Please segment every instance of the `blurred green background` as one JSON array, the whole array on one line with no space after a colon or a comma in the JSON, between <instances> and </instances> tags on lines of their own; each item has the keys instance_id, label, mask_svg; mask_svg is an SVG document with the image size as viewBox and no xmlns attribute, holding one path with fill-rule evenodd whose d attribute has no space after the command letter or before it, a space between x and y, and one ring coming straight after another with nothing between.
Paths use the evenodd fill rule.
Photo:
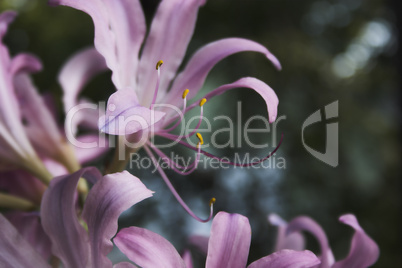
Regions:
<instances>
[{"instance_id":1,"label":"blurred green background","mask_svg":"<svg viewBox=\"0 0 402 268\"><path fill-rule=\"evenodd\" d=\"M253 230L253 235L249 263L273 251L276 229L267 223L266 216L274 212L289 220L298 215L307 215L315 219L326 231L336 259L341 259L347 254L352 231L337 220L343 213L354 213L367 233L379 244L381 251L380 258L375 267L401 267L401 209L400 178L401 173L400 120L400 70L398 64L398 0L393 3L381 0L302 0L258 0L242 1L213 0L201 8L194 36L189 47L189 55L204 44L225 37L242 37L254 40L268 47L282 63L283 69L280 73L262 56L256 53L243 53L229 57L216 66L207 79L204 92L246 76L254 76L266 82L276 91L280 101L278 115L284 118L277 126L277 135L284 134L283 144L274 157L284 159L287 168L278 167L245 169L233 168L223 169L201 168L190 176L184 177L168 172L169 177L187 202L200 215L206 215L208 199L213 196L217 197L216 211L237 212L249 217ZM64 62L77 50L91 45L93 41L93 25L88 15L66 7L48 8L46 1L30 0L1 0L0 9L17 9L20 15L11 27L6 39L12 54L27 51L38 55L44 63L44 70L35 76L36 83L42 92L50 92L59 99L62 92L57 82L57 74ZM208 234L210 225L198 223L188 216L175 200L158 175L146 170L132 169L132 173L141 178L148 187L156 192L155 197L138 204L120 218L121 227L132 225L144 226L165 236L180 250L187 246L185 238L192 234ZM331 122L339 122L339 165L334 168L314 158L303 146L301 136L303 123L309 115L335 101L339 101L339 117ZM217 115L227 115L236 118L237 103L241 101L243 122L255 114L266 116L265 104L257 94L243 88L217 98L206 105L206 115L211 119ZM90 82L83 94L95 100L105 100L114 91L109 72ZM311 126L305 133L307 145L321 151L325 150L325 121ZM262 157L270 152L244 147L226 149L206 149L220 156L232 157L237 153ZM155 0L143 0L143 6L149 23L159 1ZM272 142L272 133L262 133L251 136L256 143ZM318 253L316 242L309 236L308 247ZM202 264L204 258L194 250L194 258ZM188 154L186 150L177 147L176 152ZM213 125L213 129L224 127L218 123Z\"/></svg>"}]
</instances>

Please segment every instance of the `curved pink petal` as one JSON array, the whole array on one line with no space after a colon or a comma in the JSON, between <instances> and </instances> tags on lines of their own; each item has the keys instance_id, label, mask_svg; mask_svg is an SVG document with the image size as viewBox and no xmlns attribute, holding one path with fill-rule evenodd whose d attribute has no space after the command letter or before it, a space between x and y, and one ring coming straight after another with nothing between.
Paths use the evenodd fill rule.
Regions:
<instances>
[{"instance_id":1,"label":"curved pink petal","mask_svg":"<svg viewBox=\"0 0 402 268\"><path fill-rule=\"evenodd\" d=\"M46 260L51 256L51 244L49 239L43 229L39 216L37 212L30 213L24 212L12 212L6 214L7 219L11 222L25 240Z\"/></svg>"},{"instance_id":2,"label":"curved pink petal","mask_svg":"<svg viewBox=\"0 0 402 268\"><path fill-rule=\"evenodd\" d=\"M76 191L78 180L84 176L93 183L102 177L97 168L86 168L74 173L54 178L51 182L49 187L43 196L41 207L41 216L43 228L49 237L52 243L52 253L60 259L66 268L87 267L90 257L89 257L91 250L88 242L89 236L77 218L76 205Z\"/></svg>"},{"instance_id":3,"label":"curved pink petal","mask_svg":"<svg viewBox=\"0 0 402 268\"><path fill-rule=\"evenodd\" d=\"M118 228L118 218L122 212L126 210L135 204L151 196L153 192L147 189L145 185L137 178L126 171L119 173L109 174L105 176L94 185L88 195L82 215L88 226L89 237L92 250L92 258L91 263L95 268L110 267L111 263L106 255L112 250L113 246L111 239L116 233Z\"/></svg>"},{"instance_id":4,"label":"curved pink petal","mask_svg":"<svg viewBox=\"0 0 402 268\"><path fill-rule=\"evenodd\" d=\"M119 76L119 82L115 85L119 89L126 87L136 87L136 78L135 74L137 73L139 52L146 33L146 26L144 14L139 0L107 0L109 1L104 1L105 7L108 11L109 19L111 30L114 34L115 40L116 52L117 70L113 69L113 72L117 72Z\"/></svg>"},{"instance_id":5,"label":"curved pink petal","mask_svg":"<svg viewBox=\"0 0 402 268\"><path fill-rule=\"evenodd\" d=\"M35 155L34 151L27 137L22 124L17 99L14 91L13 78L14 74L10 72L13 62L10 57L7 47L3 44L2 39L8 27L8 25L15 17L16 13L12 12L5 12L0 15L0 143L1 147L10 149L9 151L10 159L19 159L20 160L28 155Z\"/></svg>"},{"instance_id":6,"label":"curved pink petal","mask_svg":"<svg viewBox=\"0 0 402 268\"><path fill-rule=\"evenodd\" d=\"M275 56L270 51L260 44L250 40L239 38L229 38L223 39L208 44L200 49L195 53L187 64L184 70L178 75L173 84L168 98L171 101L178 100L178 105L182 102L181 98L182 92L186 89L190 90L188 97L189 99L195 96L201 88L210 70L221 60L233 54L241 52L250 51L258 52L263 54L274 64L277 69L281 69L281 65Z\"/></svg>"},{"instance_id":7,"label":"curved pink petal","mask_svg":"<svg viewBox=\"0 0 402 268\"><path fill-rule=\"evenodd\" d=\"M20 73L33 73L42 70L42 64L40 60L35 56L30 54L25 53L21 53L14 57L12 60L10 68L10 73L12 76L16 75Z\"/></svg>"},{"instance_id":8,"label":"curved pink petal","mask_svg":"<svg viewBox=\"0 0 402 268\"><path fill-rule=\"evenodd\" d=\"M313 267L321 263L315 254L308 250L302 251L297 251L284 249L284 250L279 251L262 258L250 264L247 268L267 268L265 267L274 268L299 268L301 267L306 268Z\"/></svg>"},{"instance_id":9,"label":"curved pink petal","mask_svg":"<svg viewBox=\"0 0 402 268\"><path fill-rule=\"evenodd\" d=\"M258 93L262 97L266 103L269 116L269 122L271 123L275 121L277 116L277 109L279 101L273 89L263 82L262 81L252 77L246 77L238 80L230 84L223 85L215 89L204 96L208 100L214 97L222 94L229 90L237 88L248 88L252 89ZM197 105L200 102L195 102L190 106L186 109L188 110Z\"/></svg>"},{"instance_id":10,"label":"curved pink petal","mask_svg":"<svg viewBox=\"0 0 402 268\"><path fill-rule=\"evenodd\" d=\"M49 158L46 158L42 160L46 168L53 176L53 177L57 177L63 175L65 175L69 173L65 166L62 164L56 161Z\"/></svg>"},{"instance_id":11,"label":"curved pink petal","mask_svg":"<svg viewBox=\"0 0 402 268\"><path fill-rule=\"evenodd\" d=\"M0 122L2 121L7 126L13 126L12 122L19 123L20 115L18 104L15 94L13 84L13 77L10 73L10 67L11 63L7 48L0 42L0 82L1 80L0 89Z\"/></svg>"},{"instance_id":12,"label":"curved pink petal","mask_svg":"<svg viewBox=\"0 0 402 268\"><path fill-rule=\"evenodd\" d=\"M251 239L251 228L247 218L238 214L229 214L225 212L219 212L213 219L208 247L208 253L206 263L206 268L214 268L218 267L223 268L242 268L246 267L249 250Z\"/></svg>"},{"instance_id":13,"label":"curved pink petal","mask_svg":"<svg viewBox=\"0 0 402 268\"><path fill-rule=\"evenodd\" d=\"M19 74L14 79L15 91L17 96L22 115L26 122L25 128L32 143L35 148L41 155L45 155L48 157L56 157L63 148L61 148L64 138L61 134L53 116L46 106L45 102L38 93L29 76L25 74Z\"/></svg>"},{"instance_id":14,"label":"curved pink petal","mask_svg":"<svg viewBox=\"0 0 402 268\"><path fill-rule=\"evenodd\" d=\"M62 68L59 74L58 79L63 91L63 100L65 113L67 114L69 110L78 104L78 96L81 91L88 82L97 74L103 71L107 68L104 58L93 48L87 48L78 52L71 57Z\"/></svg>"},{"instance_id":15,"label":"curved pink petal","mask_svg":"<svg viewBox=\"0 0 402 268\"><path fill-rule=\"evenodd\" d=\"M165 113L149 109L138 104L137 97L133 89L121 89L111 95L108 101L106 114L99 119L99 128L101 132L103 132L114 135L122 135L131 134L150 127L159 121L164 117Z\"/></svg>"},{"instance_id":16,"label":"curved pink petal","mask_svg":"<svg viewBox=\"0 0 402 268\"><path fill-rule=\"evenodd\" d=\"M113 81L118 89L128 86L135 86L135 78L134 74L136 73L138 62L138 55L146 30L145 20L139 0L108 0L104 1L92 0L85 1L77 0L50 0L49 3L53 5L66 5L85 12L90 15L94 23L95 29L95 37L94 44L99 53L103 55L106 60L107 65L113 72Z\"/></svg>"},{"instance_id":17,"label":"curved pink petal","mask_svg":"<svg viewBox=\"0 0 402 268\"><path fill-rule=\"evenodd\" d=\"M361 227L358 222L355 216L351 214L347 214L340 217L339 220L341 222L352 227L355 231L351 243L350 250L348 256L344 259L335 263L332 267L335 268L362 267L368 267L374 264L377 260L379 256L379 248L373 239L369 237Z\"/></svg>"},{"instance_id":18,"label":"curved pink petal","mask_svg":"<svg viewBox=\"0 0 402 268\"><path fill-rule=\"evenodd\" d=\"M67 137L75 137L80 127L81 130L87 130L94 131L98 132L98 119L105 113L102 109L101 105L97 105L93 103L85 98L81 98L76 104L76 106L71 109L66 115L64 127L65 132Z\"/></svg>"},{"instance_id":19,"label":"curved pink petal","mask_svg":"<svg viewBox=\"0 0 402 268\"><path fill-rule=\"evenodd\" d=\"M0 38L1 40L6 33L8 28L8 26L9 24L14 21L14 20L17 15L18 14L14 11L5 11L0 14Z\"/></svg>"},{"instance_id":20,"label":"curved pink petal","mask_svg":"<svg viewBox=\"0 0 402 268\"><path fill-rule=\"evenodd\" d=\"M182 258L184 262L186 268L193 268L193 264L191 252L189 250L185 250L182 254Z\"/></svg>"},{"instance_id":21,"label":"curved pink petal","mask_svg":"<svg viewBox=\"0 0 402 268\"><path fill-rule=\"evenodd\" d=\"M279 251L283 249L289 249L299 251L301 251L305 249L305 241L303 235L299 232L294 232L290 234L286 234L287 222L285 221L279 216L275 214L270 214L268 218L269 222L273 225L278 227L278 232L275 247L275 251Z\"/></svg>"},{"instance_id":22,"label":"curved pink petal","mask_svg":"<svg viewBox=\"0 0 402 268\"><path fill-rule=\"evenodd\" d=\"M157 74L155 70L155 65L159 60L163 60L165 64L161 67L160 92L160 96L164 95L170 82L174 77L178 68L179 67L186 52L188 44L192 36L194 29L199 7L205 3L205 0L165 0L160 3L151 25L150 33L146 40L140 61L137 78L139 82L138 89L138 94L140 102L144 105L148 105L151 103L153 94L150 89L155 89Z\"/></svg>"},{"instance_id":23,"label":"curved pink petal","mask_svg":"<svg viewBox=\"0 0 402 268\"><path fill-rule=\"evenodd\" d=\"M23 268L26 267L41 267L45 268L50 267L47 263L18 232L14 226L0 213L0 249L0 266L3 267Z\"/></svg>"},{"instance_id":24,"label":"curved pink petal","mask_svg":"<svg viewBox=\"0 0 402 268\"><path fill-rule=\"evenodd\" d=\"M24 152L17 142L13 139L11 134L5 128L2 122L0 120L0 172L4 172L12 170L21 167L17 164L21 162L21 158L24 154Z\"/></svg>"},{"instance_id":25,"label":"curved pink petal","mask_svg":"<svg viewBox=\"0 0 402 268\"><path fill-rule=\"evenodd\" d=\"M161 236L146 229L135 227L129 227L121 230L114 239L116 246L132 261L142 267L154 267L175 268L186 267L182 259L172 244Z\"/></svg>"},{"instance_id":26,"label":"curved pink petal","mask_svg":"<svg viewBox=\"0 0 402 268\"><path fill-rule=\"evenodd\" d=\"M310 232L318 241L320 245L321 254L320 258L321 262L320 268L330 268L333 263L333 257L331 249L330 249L326 235L320 225L310 218L305 216L300 216L293 219L288 225L287 230L287 234L304 231Z\"/></svg>"}]
</instances>

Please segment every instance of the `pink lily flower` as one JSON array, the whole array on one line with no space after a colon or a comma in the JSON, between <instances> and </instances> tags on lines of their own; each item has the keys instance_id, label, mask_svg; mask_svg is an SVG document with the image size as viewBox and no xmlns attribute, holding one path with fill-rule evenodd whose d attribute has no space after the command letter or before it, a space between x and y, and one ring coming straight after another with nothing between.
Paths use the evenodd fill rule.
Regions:
<instances>
[{"instance_id":1,"label":"pink lily flower","mask_svg":"<svg viewBox=\"0 0 402 268\"><path fill-rule=\"evenodd\" d=\"M33 84L29 75L42 69L42 65L39 59L29 54L20 54L11 59L6 47L0 42L0 81L0 192L0 207L7 207L13 209L29 210L34 209L34 204L40 204L40 199L49 181L56 175L60 175L60 171L55 170L56 165L58 170L62 169L62 174L79 170L81 164L91 161L107 151L107 146L89 149L79 148L74 148L70 145L60 129L54 115L50 110L48 106ZM17 15L14 11L6 11L0 15L0 41L6 33L9 25ZM99 141L99 135L88 134L77 137L77 141ZM85 185L80 184L80 190L86 191ZM106 140L102 143L107 144Z\"/></svg>"},{"instance_id":2,"label":"pink lily flower","mask_svg":"<svg viewBox=\"0 0 402 268\"><path fill-rule=\"evenodd\" d=\"M99 136L97 129L87 128L93 132L97 132L81 135L73 138L79 142L83 142L87 144L93 142L97 144L101 142L105 146L93 146L93 148L83 148L70 144L63 131L59 128L56 117L46 104L44 98L38 94L38 90L36 89L28 75L19 75L15 80L15 87L22 118L26 121L25 130L35 150L42 158L51 159L64 165L69 172L74 172L80 169L80 165L90 162L99 157L107 151L107 140L103 137ZM76 125L74 125L75 130L82 125L87 126L81 116L80 120L75 121ZM85 116L89 117L90 113L86 113ZM41 65L37 59L37 63L40 67Z\"/></svg>"},{"instance_id":3,"label":"pink lily flower","mask_svg":"<svg viewBox=\"0 0 402 268\"><path fill-rule=\"evenodd\" d=\"M11 59L7 49L1 42L0 44L1 56L0 73L2 83L0 89L1 99L0 116L0 154L1 164L0 169L11 169L26 164L27 159L40 157L43 158L50 158L65 164L70 167L73 161L69 159L71 152L70 146L66 143L66 139L62 134L53 115L46 105L42 97L39 95L28 74L42 70L42 63L35 57L29 54L20 54ZM10 23L14 20L16 13L11 11L6 11L0 15L0 39L4 36ZM79 150L78 154L80 162L90 161L106 150L102 148L95 148L100 152L92 152L95 150ZM83 140L87 140L98 136L98 135L80 137Z\"/></svg>"},{"instance_id":4,"label":"pink lily flower","mask_svg":"<svg viewBox=\"0 0 402 268\"><path fill-rule=\"evenodd\" d=\"M335 262L335 260L324 231L319 224L309 217L303 216L296 217L289 223L287 223L276 214L272 214L267 218L272 224L278 226L278 232L276 246L276 250L288 249L299 250L304 250L304 238L301 232L306 231L312 234L318 241L320 246L321 256L320 255L321 264L316 267L323 268L347 268L351 267L362 268L368 267L374 264L377 260L379 256L379 248L373 239L369 237L361 227L353 214L348 214L342 215L339 219L340 222L350 226L354 229L355 232L351 241L349 255L345 258Z\"/></svg>"},{"instance_id":5,"label":"pink lily flower","mask_svg":"<svg viewBox=\"0 0 402 268\"><path fill-rule=\"evenodd\" d=\"M96 168L85 168L75 173L58 177L52 180L50 185L46 191L42 200L39 223L39 215L30 217L19 215L10 218L13 224L0 213L0 266L5 267L50 267L48 258L52 255L62 263L64 268L76 268L131 267L136 267L128 263L120 263L114 266L106 256L112 249L113 245L111 240L116 233L118 226L118 218L122 212L139 202L151 196L153 192L147 189L141 181L126 171L120 173L110 174L103 177ZM94 184L89 193L80 217L78 217L76 191L77 183L82 176ZM28 219L35 224L29 225L23 223Z\"/></svg>"},{"instance_id":6,"label":"pink lily flower","mask_svg":"<svg viewBox=\"0 0 402 268\"><path fill-rule=\"evenodd\" d=\"M219 212L214 218L212 223L211 234L208 242L207 251L206 268L246 268L249 251L251 239L251 228L247 218L238 214L231 214L224 212ZM145 229L136 227L129 227L119 232L114 240L119 249L131 260L142 267L157 267L178 268L183 267L192 268L191 254L186 250L182 258L172 245L165 239L159 235ZM265 267L278 268L283 268L314 267L320 263L319 259L310 251L281 250L258 260L252 263L247 267L252 268L261 268Z\"/></svg>"},{"instance_id":7,"label":"pink lily flower","mask_svg":"<svg viewBox=\"0 0 402 268\"><path fill-rule=\"evenodd\" d=\"M3 44L2 40L7 31L9 24L14 20L16 13L11 11L7 11L0 14L0 162L1 160L0 169L2 171L11 169L22 168L39 177L43 182L48 183L52 177L46 170L43 164L36 153L31 143L21 120L21 116L14 82L20 77L32 72L38 71L41 67L34 56L27 54L20 54L11 59L7 47Z\"/></svg>"},{"instance_id":8,"label":"pink lily flower","mask_svg":"<svg viewBox=\"0 0 402 268\"><path fill-rule=\"evenodd\" d=\"M218 62L226 57L239 52L250 51L262 53L277 69L281 69L281 65L275 56L263 46L253 41L240 38L227 38L208 44L200 49L194 54L181 72L177 73L182 62L194 30L198 9L207 1L203 0L162 0L152 21L147 38L145 38L147 32L144 14L139 0L108 0L104 1L94 0L85 1L75 0L50 0L49 4L69 6L85 12L91 16L95 26L95 36L94 45L99 54L90 49L85 50L74 57L62 72L59 79L65 90L65 105L69 110L77 101L77 96L87 81L107 66L112 72L112 80L117 90L108 100L106 114L99 118L99 128L101 132L126 137L125 146L131 146L128 153L116 154L118 160L113 162L109 171L123 170L126 165L130 151L143 146L150 157L155 161L154 152L163 159L170 168L182 175L187 175L196 170L201 154L205 155L233 165L246 166L260 163L275 153L279 146L269 155L257 162L245 164L234 163L217 157L201 149L203 142L202 136L197 131L203 119L203 106L208 99L236 88L250 88L259 93L266 103L270 123L275 122L277 114L278 99L274 91L265 83L255 78L247 77L230 84L222 85L188 106L186 100L193 99L202 87L209 72ZM187 166L177 164L151 142L149 138L156 135L171 140L197 152L194 162ZM200 118L194 130L182 137L169 133L182 123L185 113L198 106L200 110ZM162 169L157 167L162 177L178 201L189 214L199 221L208 221L212 216L212 209L209 217L204 220L196 216L180 197ZM196 147L183 140L196 134L199 141Z\"/></svg>"}]
</instances>

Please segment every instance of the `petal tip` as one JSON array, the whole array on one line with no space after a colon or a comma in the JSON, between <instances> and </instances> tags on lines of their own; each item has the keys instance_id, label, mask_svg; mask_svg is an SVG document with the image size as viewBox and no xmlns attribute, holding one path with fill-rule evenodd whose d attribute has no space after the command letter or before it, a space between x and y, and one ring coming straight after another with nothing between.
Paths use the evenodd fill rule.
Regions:
<instances>
[{"instance_id":1,"label":"petal tip","mask_svg":"<svg viewBox=\"0 0 402 268\"><path fill-rule=\"evenodd\" d=\"M268 222L272 225L277 226L281 226L286 225L286 221L283 220L280 216L275 213L272 213L268 215Z\"/></svg>"},{"instance_id":2,"label":"petal tip","mask_svg":"<svg viewBox=\"0 0 402 268\"><path fill-rule=\"evenodd\" d=\"M282 70L282 66L279 60L272 54L271 53L267 53L266 56L271 62L278 71L281 71Z\"/></svg>"}]
</instances>

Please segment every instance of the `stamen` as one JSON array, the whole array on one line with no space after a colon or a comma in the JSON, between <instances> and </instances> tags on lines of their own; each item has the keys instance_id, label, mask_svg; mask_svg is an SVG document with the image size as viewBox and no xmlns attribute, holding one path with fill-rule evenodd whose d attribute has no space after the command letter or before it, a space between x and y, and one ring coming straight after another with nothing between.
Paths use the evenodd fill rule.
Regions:
<instances>
[{"instance_id":1,"label":"stamen","mask_svg":"<svg viewBox=\"0 0 402 268\"><path fill-rule=\"evenodd\" d=\"M164 62L161 60L159 60L156 65L156 70L160 70L159 69Z\"/></svg>"},{"instance_id":2,"label":"stamen","mask_svg":"<svg viewBox=\"0 0 402 268\"><path fill-rule=\"evenodd\" d=\"M270 154L265 157L258 160L258 161L247 163L237 163L229 161L226 159L221 158L214 155L203 150L199 150L198 146L196 147L193 146L181 140L177 140L177 136L171 134L157 133L158 136L164 137L171 140L176 141L186 147L195 151L199 151L204 155L211 158L218 159L220 162L229 164L234 166L243 167L253 166L258 164L270 158L279 148L280 147L283 140L284 135L282 133L280 141L276 147Z\"/></svg>"},{"instance_id":3,"label":"stamen","mask_svg":"<svg viewBox=\"0 0 402 268\"><path fill-rule=\"evenodd\" d=\"M158 61L156 65L156 69L158 74L157 81L155 89L153 98L152 102L150 106L150 109L152 109L156 101L157 96L160 82L160 68L163 63L163 61L161 60L159 61Z\"/></svg>"},{"instance_id":4,"label":"stamen","mask_svg":"<svg viewBox=\"0 0 402 268\"><path fill-rule=\"evenodd\" d=\"M202 135L199 133L196 134L196 135L199 140L199 144L198 142L197 147L198 149L199 145L203 145L204 143Z\"/></svg>"},{"instance_id":5,"label":"stamen","mask_svg":"<svg viewBox=\"0 0 402 268\"><path fill-rule=\"evenodd\" d=\"M200 148L198 148L196 159L190 164L186 166L183 166L176 162L164 153L151 143L147 140L147 145L154 150L157 155L168 165L168 167L175 171L177 173L183 175L188 175L190 174L197 169L198 164L201 156Z\"/></svg>"},{"instance_id":6,"label":"stamen","mask_svg":"<svg viewBox=\"0 0 402 268\"><path fill-rule=\"evenodd\" d=\"M161 131L166 133L171 131L177 127L183 120L184 119L184 115L187 105L187 100L186 96L188 95L189 91L189 89L185 89L187 90L184 90L182 96L183 100L183 104L182 113L178 116L180 116L180 119L171 127L167 129L161 130Z\"/></svg>"},{"instance_id":7,"label":"stamen","mask_svg":"<svg viewBox=\"0 0 402 268\"><path fill-rule=\"evenodd\" d=\"M198 122L196 126L193 130L193 131L188 134L183 136L182 138L188 138L193 136L199 128L203 120L203 105L205 104L206 100L205 98L201 100L199 104L200 106L200 114Z\"/></svg>"},{"instance_id":8,"label":"stamen","mask_svg":"<svg viewBox=\"0 0 402 268\"><path fill-rule=\"evenodd\" d=\"M201 222L209 222L213 215L213 203L210 202L210 213L208 218L206 219L202 219L197 216L187 205L180 196L177 192L173 186L165 173L161 167L157 163L157 161L154 155L150 149L146 144L144 148L153 161L155 165L163 179L166 184L181 206L185 209L187 213L195 219Z\"/></svg>"},{"instance_id":9,"label":"stamen","mask_svg":"<svg viewBox=\"0 0 402 268\"><path fill-rule=\"evenodd\" d=\"M200 100L202 101L199 102L199 106L201 107L208 101L206 100L208 99L204 98Z\"/></svg>"},{"instance_id":10,"label":"stamen","mask_svg":"<svg viewBox=\"0 0 402 268\"><path fill-rule=\"evenodd\" d=\"M186 107L180 115L176 115L169 119L166 123L166 125L169 125L180 117L182 118L182 113L183 115L197 106L197 102L194 102L196 103L192 103L189 107ZM201 124L203 113L203 106L207 101L207 99L205 97L198 102L198 104L201 108L201 114L199 124ZM172 130L174 128L169 128L169 130L167 131L162 131L164 132L168 132ZM194 133L191 134L185 137L189 137L193 135ZM199 126L194 130L198 129ZM184 91L183 94L184 96Z\"/></svg>"},{"instance_id":11,"label":"stamen","mask_svg":"<svg viewBox=\"0 0 402 268\"><path fill-rule=\"evenodd\" d=\"M181 120L175 124L175 125L168 129L160 131L156 134L169 138L173 140L182 139L188 138L193 136L199 128L202 122L203 118L203 106L201 106L199 119L197 124L196 126L189 134L183 135L180 136L168 133L170 131L174 129L183 119L183 117L181 117Z\"/></svg>"},{"instance_id":12,"label":"stamen","mask_svg":"<svg viewBox=\"0 0 402 268\"><path fill-rule=\"evenodd\" d=\"M198 122L196 126L192 132L188 134L183 136L183 138L187 138L193 136L199 128L203 120L203 105L202 107L203 103L201 106L201 102L200 105L200 116ZM205 99L204 104L206 101Z\"/></svg>"},{"instance_id":13,"label":"stamen","mask_svg":"<svg viewBox=\"0 0 402 268\"><path fill-rule=\"evenodd\" d=\"M209 205L210 207L213 206L213 205L216 201L216 197L215 199L214 197L210 199Z\"/></svg>"},{"instance_id":14,"label":"stamen","mask_svg":"<svg viewBox=\"0 0 402 268\"><path fill-rule=\"evenodd\" d=\"M184 91L182 95L182 98L185 99L186 99L187 94L189 93L189 89L188 89L184 90Z\"/></svg>"}]
</instances>

